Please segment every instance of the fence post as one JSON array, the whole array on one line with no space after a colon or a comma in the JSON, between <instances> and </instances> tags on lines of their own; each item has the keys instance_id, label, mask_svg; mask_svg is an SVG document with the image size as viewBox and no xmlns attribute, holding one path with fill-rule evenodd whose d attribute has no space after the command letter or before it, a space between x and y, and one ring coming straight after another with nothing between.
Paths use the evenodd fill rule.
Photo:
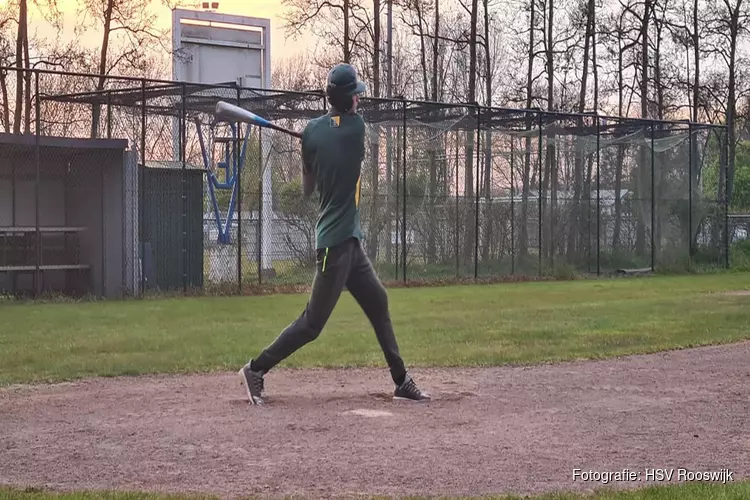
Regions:
<instances>
[{"instance_id":1,"label":"fence post","mask_svg":"<svg viewBox=\"0 0 750 500\"><path fill-rule=\"evenodd\" d=\"M237 189L237 215L238 219L237 240L237 266L238 294L242 295L242 215L242 173L241 175L243 165L241 155L241 124L238 120L236 124L236 140L235 149L236 155L237 177L236 181ZM241 89L239 85L237 87L237 107L241 106Z\"/></svg>"},{"instance_id":2,"label":"fence post","mask_svg":"<svg viewBox=\"0 0 750 500\"><path fill-rule=\"evenodd\" d=\"M41 263L41 238L39 217L40 213L39 204L41 172L40 137L40 107L39 84L39 72L34 70L35 78L35 149L35 217L36 255L34 285L34 298L38 297L41 291L41 273L40 269ZM23 71L29 71L28 69Z\"/></svg>"},{"instance_id":3,"label":"fence post","mask_svg":"<svg viewBox=\"0 0 750 500\"><path fill-rule=\"evenodd\" d=\"M600 276L601 228L601 211L600 207L601 193L600 194L601 188L600 176L601 172L600 163L600 140L601 128L600 119L597 111L595 115L596 125L596 144L597 192L596 207L597 205L597 230L596 253L596 262L597 276Z\"/></svg>"},{"instance_id":4,"label":"fence post","mask_svg":"<svg viewBox=\"0 0 750 500\"><path fill-rule=\"evenodd\" d=\"M141 80L141 134L140 141L141 167L139 170L139 187L138 191L139 195L138 211L139 233L140 276L140 286L142 296L145 291L145 269L144 265L145 259L145 249L143 239L144 238L143 205L145 199L144 190L146 155L145 149L146 139L146 81L143 77Z\"/></svg>"},{"instance_id":5,"label":"fence post","mask_svg":"<svg viewBox=\"0 0 750 500\"><path fill-rule=\"evenodd\" d=\"M460 278L460 265L459 248L460 250L459 233L460 205L459 200L459 140L460 142L458 128L455 135L455 164L456 208L455 213L456 217L455 222L454 244L456 271L456 277Z\"/></svg>"},{"instance_id":6,"label":"fence post","mask_svg":"<svg viewBox=\"0 0 750 500\"><path fill-rule=\"evenodd\" d=\"M514 146L514 138L512 134L510 137L510 167L511 187L510 191L511 199L511 275L515 276L515 198L515 183L514 174L515 164L514 159L515 155Z\"/></svg>"},{"instance_id":7,"label":"fence post","mask_svg":"<svg viewBox=\"0 0 750 500\"><path fill-rule=\"evenodd\" d=\"M538 110L538 125L539 129L538 134L538 174L539 172L537 183L538 181L538 273L541 278L542 275L542 227L543 223L542 210L542 181L543 183L542 174L542 154L543 124L542 111Z\"/></svg>"},{"instance_id":8,"label":"fence post","mask_svg":"<svg viewBox=\"0 0 750 500\"><path fill-rule=\"evenodd\" d=\"M398 280L401 261L401 254L398 252L401 247L401 231L400 210L401 198L400 194L401 184L401 178L402 158L397 154L396 155L395 167L396 191L395 197L396 203L394 215L395 215L396 228L396 244L394 253L395 271L395 279ZM398 141L400 128L396 127L396 153L397 153L400 146ZM391 103L394 105L395 101Z\"/></svg>"},{"instance_id":9,"label":"fence post","mask_svg":"<svg viewBox=\"0 0 750 500\"><path fill-rule=\"evenodd\" d=\"M112 134L112 112L111 95L111 91L107 91L107 138L111 140Z\"/></svg>"},{"instance_id":10,"label":"fence post","mask_svg":"<svg viewBox=\"0 0 750 500\"><path fill-rule=\"evenodd\" d=\"M99 189L101 194L101 198L99 206L100 216L100 222L99 226L100 234L101 256L100 263L102 271L100 280L101 292L102 297L106 296L106 273L107 251L105 233L106 229L105 216L106 212L105 205L105 168L99 168ZM109 112L109 105L108 107L108 114Z\"/></svg>"},{"instance_id":11,"label":"fence post","mask_svg":"<svg viewBox=\"0 0 750 500\"><path fill-rule=\"evenodd\" d=\"M651 123L651 138L650 142L651 152L650 156L651 160L651 229L650 233L651 245L651 271L655 273L655 256L656 252L655 241L655 224L656 216L655 212L656 208L655 191L655 162L654 145L655 125L653 121Z\"/></svg>"},{"instance_id":12,"label":"fence post","mask_svg":"<svg viewBox=\"0 0 750 500\"><path fill-rule=\"evenodd\" d=\"M407 263L407 246L406 242L407 238L407 219L406 215L407 201L407 171L406 167L407 161L407 129L406 106L407 106L405 98L402 95L402 114L403 124L402 145L403 167L402 165L403 185L403 203L402 212L403 218L402 233L402 237L403 273L403 282L406 283L407 279L406 271Z\"/></svg>"},{"instance_id":13,"label":"fence post","mask_svg":"<svg viewBox=\"0 0 750 500\"><path fill-rule=\"evenodd\" d=\"M476 162L475 197L475 214L474 243L474 279L476 280L478 276L478 254L479 232L479 200L481 164L480 156L481 118L481 108L478 103L474 102L477 114L476 129L477 127L476 140Z\"/></svg>"},{"instance_id":14,"label":"fence post","mask_svg":"<svg viewBox=\"0 0 750 500\"><path fill-rule=\"evenodd\" d=\"M186 86L184 82L181 85L181 104L179 124L179 156L181 164L182 173L181 180L182 212L181 216L182 234L182 269L183 293L187 293L187 203L186 187L187 177L185 152L186 128L186 106L185 102L186 98Z\"/></svg>"},{"instance_id":15,"label":"fence post","mask_svg":"<svg viewBox=\"0 0 750 500\"><path fill-rule=\"evenodd\" d=\"M692 271L693 257L693 194L693 146L694 148L692 122L688 122L689 139L688 166L688 240L689 256L688 267L689 271Z\"/></svg>"},{"instance_id":16,"label":"fence post","mask_svg":"<svg viewBox=\"0 0 750 500\"><path fill-rule=\"evenodd\" d=\"M262 250L263 240L262 236L263 222L263 205L262 194L263 192L262 165L261 134L260 127L258 127L258 170L259 174L257 187L258 209L257 240L257 262L258 284L262 286Z\"/></svg>"},{"instance_id":17,"label":"fence post","mask_svg":"<svg viewBox=\"0 0 750 500\"><path fill-rule=\"evenodd\" d=\"M729 155L728 126L725 126L725 132L723 135L723 144L722 146L723 154L719 156L724 158L723 166L725 183L724 190L724 201L723 199L724 209L725 226L724 235L725 257L725 268L730 269L730 241L729 234L730 230L729 221L729 216L730 200L728 194L729 183L728 170Z\"/></svg>"}]
</instances>

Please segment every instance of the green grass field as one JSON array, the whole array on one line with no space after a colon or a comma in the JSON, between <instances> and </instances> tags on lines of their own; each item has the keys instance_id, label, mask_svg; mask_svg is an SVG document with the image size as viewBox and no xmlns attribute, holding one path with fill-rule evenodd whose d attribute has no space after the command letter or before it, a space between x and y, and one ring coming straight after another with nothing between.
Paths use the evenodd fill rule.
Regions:
<instances>
[{"instance_id":1,"label":"green grass field","mask_svg":"<svg viewBox=\"0 0 750 500\"><path fill-rule=\"evenodd\" d=\"M640 488L639 490L619 491L604 489L592 494L570 494L566 493L542 495L533 497L503 496L480 497L484 500L745 500L750 497L750 482L738 482L724 485L718 484L712 485L699 483ZM0 489L0 500L212 500L218 498L211 496L170 495L160 495L144 493L114 493L106 492L58 493L38 491L29 492L9 489ZM360 497L364 500L385 500L386 497ZM405 497L404 500L422 500L422 497ZM461 498L449 499L452 500L470 500ZM246 497L250 500L254 497Z\"/></svg>"},{"instance_id":2,"label":"green grass field","mask_svg":"<svg viewBox=\"0 0 750 500\"><path fill-rule=\"evenodd\" d=\"M392 317L404 357L411 366L495 365L505 363L527 363L603 357L749 339L750 297L723 295L717 292L750 289L750 273L616 280L526 283L497 285L396 289L389 290ZM115 302L0 304L3 332L0 336L0 384L68 380L83 377L226 370L235 370L266 345L305 307L306 294L245 297L178 298ZM282 366L303 367L382 366L383 358L369 324L353 299L345 293L320 338L287 360Z\"/></svg>"},{"instance_id":3,"label":"green grass field","mask_svg":"<svg viewBox=\"0 0 750 500\"><path fill-rule=\"evenodd\" d=\"M750 273L592 281L536 282L500 285L389 289L392 316L402 351L410 366L492 365L597 358L750 339L750 295L725 295L728 291L750 290ZM295 319L307 300L306 294L248 297L173 298L115 302L0 303L0 385L68 380L82 377L234 370L274 338L282 328ZM281 365L297 367L383 366L382 355L366 318L349 295L345 294L321 337ZM726 485L692 484L583 495L546 495L536 500L596 500L739 499L750 498L750 483L737 482ZM87 493L60 495L46 492L0 489L0 499L38 500L45 499L185 499L202 497Z\"/></svg>"}]
</instances>

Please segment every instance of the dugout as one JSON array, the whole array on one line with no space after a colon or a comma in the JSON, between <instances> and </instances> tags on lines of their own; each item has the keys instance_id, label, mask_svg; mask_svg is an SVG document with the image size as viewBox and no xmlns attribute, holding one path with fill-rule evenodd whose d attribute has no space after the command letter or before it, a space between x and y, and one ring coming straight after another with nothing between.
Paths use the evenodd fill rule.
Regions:
<instances>
[{"instance_id":1,"label":"dugout","mask_svg":"<svg viewBox=\"0 0 750 500\"><path fill-rule=\"evenodd\" d=\"M124 154L129 141L121 139L86 139L2 133L0 137L0 293L25 296L55 293L66 295L83 296L119 297L123 294L125 281L124 254L126 250L124 200Z\"/></svg>"}]
</instances>

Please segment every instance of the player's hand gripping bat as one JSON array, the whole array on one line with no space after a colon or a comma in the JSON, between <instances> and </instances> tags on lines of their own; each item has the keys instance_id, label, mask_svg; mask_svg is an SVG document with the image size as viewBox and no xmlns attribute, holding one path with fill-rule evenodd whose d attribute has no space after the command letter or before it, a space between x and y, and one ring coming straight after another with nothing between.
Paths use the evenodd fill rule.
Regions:
<instances>
[{"instance_id":1,"label":"player's hand gripping bat","mask_svg":"<svg viewBox=\"0 0 750 500\"><path fill-rule=\"evenodd\" d=\"M272 123L265 119L247 110L224 101L220 101L216 104L215 113L215 121L242 122L258 126L275 130L286 133L298 138L302 138L302 133L282 127Z\"/></svg>"}]
</instances>

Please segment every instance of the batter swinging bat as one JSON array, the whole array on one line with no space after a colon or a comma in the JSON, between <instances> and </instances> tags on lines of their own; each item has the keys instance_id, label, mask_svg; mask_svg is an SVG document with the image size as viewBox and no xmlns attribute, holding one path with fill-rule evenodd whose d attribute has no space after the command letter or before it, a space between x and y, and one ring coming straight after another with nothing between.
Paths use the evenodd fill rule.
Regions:
<instances>
[{"instance_id":1,"label":"batter swinging bat","mask_svg":"<svg viewBox=\"0 0 750 500\"><path fill-rule=\"evenodd\" d=\"M215 114L215 119L233 122L237 121L272 129L286 133L298 138L302 137L302 133L291 130L272 123L265 119L247 110L224 101L220 101L216 103Z\"/></svg>"}]
</instances>

